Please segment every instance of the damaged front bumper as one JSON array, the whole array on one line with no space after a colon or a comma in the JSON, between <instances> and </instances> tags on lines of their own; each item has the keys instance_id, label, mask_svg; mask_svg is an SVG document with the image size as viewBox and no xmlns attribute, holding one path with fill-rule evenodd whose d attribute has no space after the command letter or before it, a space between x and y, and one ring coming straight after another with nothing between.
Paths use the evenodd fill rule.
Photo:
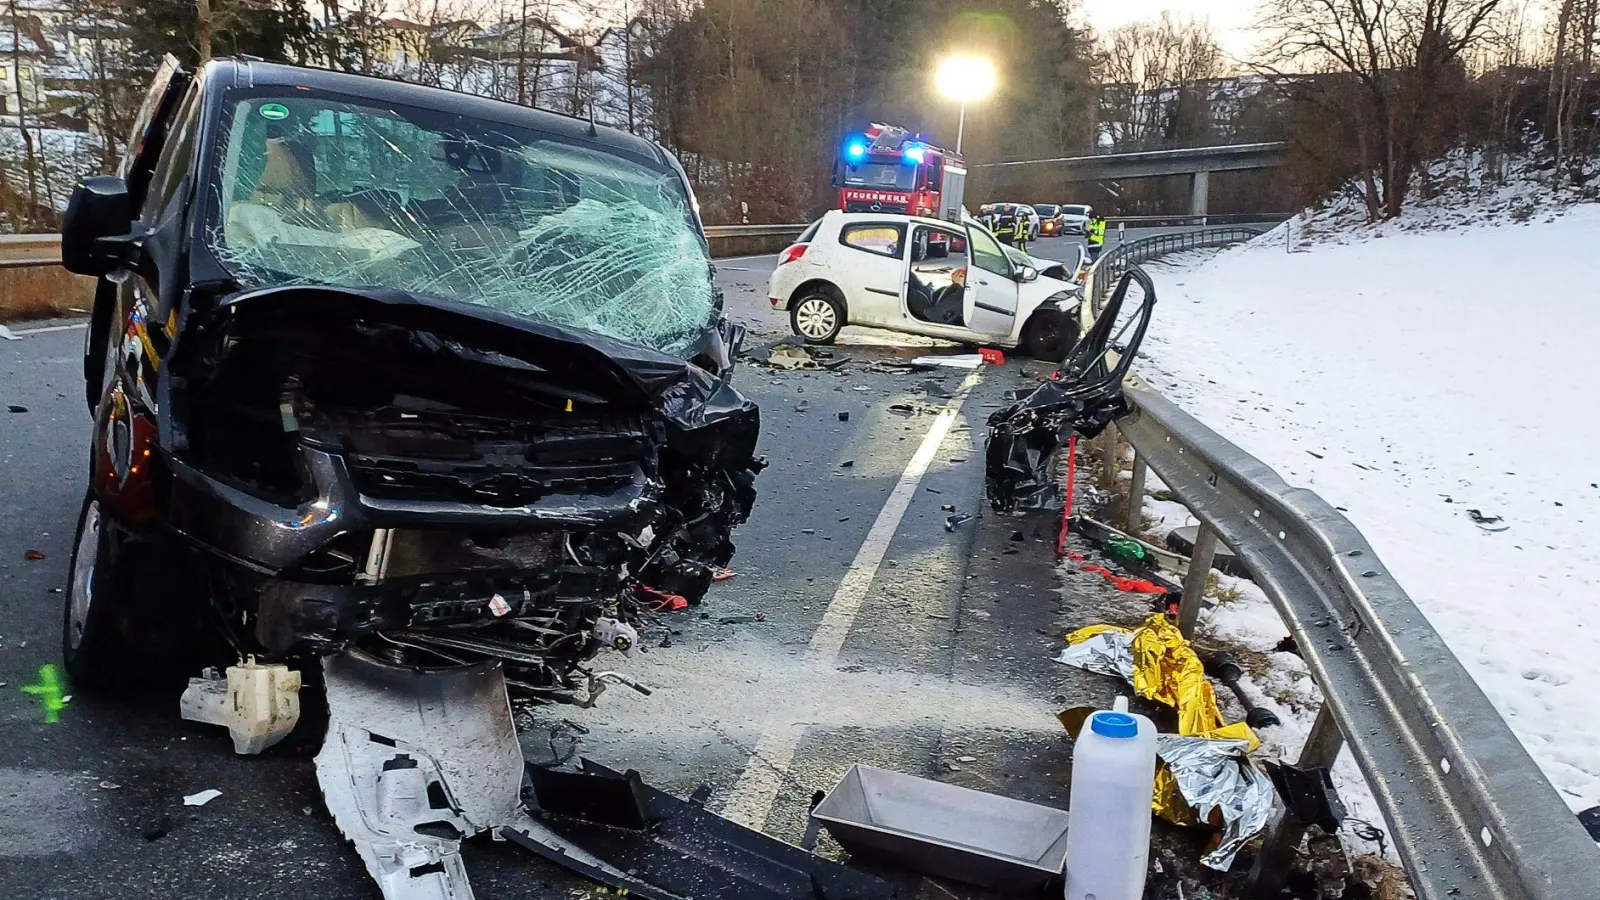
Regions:
<instances>
[{"instance_id":1,"label":"damaged front bumper","mask_svg":"<svg viewBox=\"0 0 1600 900\"><path fill-rule=\"evenodd\" d=\"M560 699L580 698L577 666L610 643L603 621L633 628L666 596L696 603L733 554L731 531L748 517L753 502L759 410L729 385L734 329L720 329L693 362L539 322L400 295L326 288L283 288L228 299L220 323L171 361L175 400L161 440L165 524L215 562L218 602L237 639L271 655L334 654L361 642L399 659L441 664L503 659L511 684Z\"/></svg>"}]
</instances>

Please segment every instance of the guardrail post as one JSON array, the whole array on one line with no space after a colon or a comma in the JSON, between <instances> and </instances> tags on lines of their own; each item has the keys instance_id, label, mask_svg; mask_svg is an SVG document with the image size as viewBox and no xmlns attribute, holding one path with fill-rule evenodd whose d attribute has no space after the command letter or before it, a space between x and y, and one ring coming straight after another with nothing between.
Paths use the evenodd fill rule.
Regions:
<instances>
[{"instance_id":1,"label":"guardrail post","mask_svg":"<svg viewBox=\"0 0 1600 900\"><path fill-rule=\"evenodd\" d=\"M1185 638L1192 639L1204 596L1217 544L1217 533L1207 524L1202 523L1199 527L1192 556L1184 581L1178 616L1178 627Z\"/></svg>"},{"instance_id":2,"label":"guardrail post","mask_svg":"<svg viewBox=\"0 0 1600 900\"><path fill-rule=\"evenodd\" d=\"M1244 883L1245 896L1276 899L1282 890L1305 829L1288 818L1284 812L1279 811L1269 826L1260 851ZM1325 701L1309 733L1297 763L1300 768L1320 767L1327 768L1332 766L1343 745L1343 737Z\"/></svg>"},{"instance_id":3,"label":"guardrail post","mask_svg":"<svg viewBox=\"0 0 1600 900\"><path fill-rule=\"evenodd\" d=\"M1142 505L1144 497L1147 468L1146 462L1135 447L1129 494L1127 512L1124 523L1126 533L1137 536L1142 530Z\"/></svg>"},{"instance_id":4,"label":"guardrail post","mask_svg":"<svg viewBox=\"0 0 1600 900\"><path fill-rule=\"evenodd\" d=\"M1114 490L1117 473L1119 469L1118 434L1115 424L1107 425L1102 435L1102 444L1101 448L1103 469L1105 473L1107 490Z\"/></svg>"}]
</instances>

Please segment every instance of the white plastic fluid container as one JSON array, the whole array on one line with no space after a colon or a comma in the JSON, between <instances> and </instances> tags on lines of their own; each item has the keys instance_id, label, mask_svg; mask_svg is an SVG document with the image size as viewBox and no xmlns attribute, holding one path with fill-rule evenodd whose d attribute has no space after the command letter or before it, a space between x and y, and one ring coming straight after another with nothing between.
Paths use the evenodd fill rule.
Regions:
<instances>
[{"instance_id":1,"label":"white plastic fluid container","mask_svg":"<svg viewBox=\"0 0 1600 900\"><path fill-rule=\"evenodd\" d=\"M1147 875L1152 813L1153 785L1156 763L1156 729L1148 718L1126 712L1126 698L1118 698L1115 711L1097 711L1088 718L1074 745L1068 824L1065 882L1065 900L1141 900Z\"/></svg>"}]
</instances>

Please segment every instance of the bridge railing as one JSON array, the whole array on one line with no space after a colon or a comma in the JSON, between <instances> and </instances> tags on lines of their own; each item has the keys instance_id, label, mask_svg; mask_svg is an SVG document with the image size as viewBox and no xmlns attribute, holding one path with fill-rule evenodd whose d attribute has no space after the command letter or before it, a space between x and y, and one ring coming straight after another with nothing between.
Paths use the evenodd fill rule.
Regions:
<instances>
[{"instance_id":1,"label":"bridge railing","mask_svg":"<svg viewBox=\"0 0 1600 900\"><path fill-rule=\"evenodd\" d=\"M1276 608L1325 699L1297 762L1300 767L1329 767L1347 746L1370 788L1419 900L1569 900L1596 896L1600 885L1600 851L1465 668L1356 527L1346 517L1311 490L1291 487L1274 471L1134 377L1126 387L1131 409L1107 434L1114 462L1118 430L1134 449L1127 527L1138 529L1146 469L1153 470L1201 524L1179 608L1179 629L1194 633L1217 541L1229 546ZM1089 294L1108 289L1127 268L1177 250L1225 246L1249 236L1237 230L1218 230L1132 242L1107 255L1091 270ZM1256 896L1276 897L1303 833L1301 826L1282 815L1273 822L1243 888ZM1098 313L1098 302L1082 305L1085 330Z\"/></svg>"}]
</instances>

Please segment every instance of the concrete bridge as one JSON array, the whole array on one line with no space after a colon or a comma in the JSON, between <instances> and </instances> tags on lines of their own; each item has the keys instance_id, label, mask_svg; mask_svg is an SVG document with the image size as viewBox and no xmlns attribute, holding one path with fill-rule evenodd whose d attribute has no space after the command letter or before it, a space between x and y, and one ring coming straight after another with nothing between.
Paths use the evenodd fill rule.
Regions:
<instances>
[{"instance_id":1,"label":"concrete bridge","mask_svg":"<svg viewBox=\"0 0 1600 900\"><path fill-rule=\"evenodd\" d=\"M1282 164L1286 155L1286 144L1279 142L1237 145L1231 145L1031 160L977 165L970 167L981 173L987 187L995 191L1024 191L1037 188L1044 181L1060 184L1186 175L1191 177L1191 216L1207 215L1210 173L1274 168Z\"/></svg>"}]
</instances>

